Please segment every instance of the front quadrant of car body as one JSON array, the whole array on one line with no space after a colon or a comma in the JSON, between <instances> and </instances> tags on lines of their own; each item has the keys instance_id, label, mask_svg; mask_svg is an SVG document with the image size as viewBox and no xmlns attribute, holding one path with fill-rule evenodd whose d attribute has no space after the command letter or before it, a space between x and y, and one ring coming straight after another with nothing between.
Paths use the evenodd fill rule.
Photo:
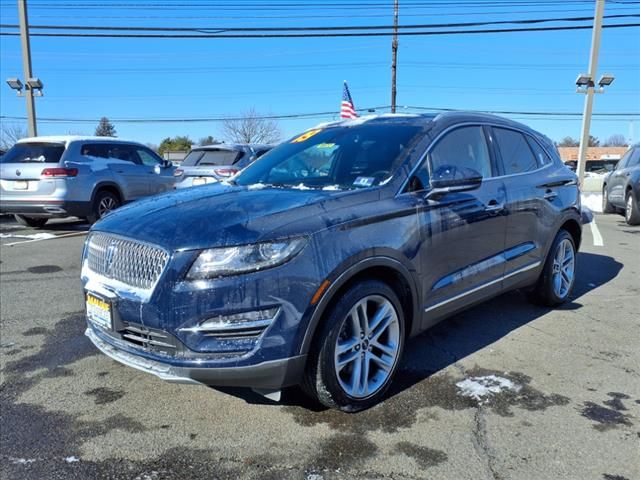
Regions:
<instances>
[{"instance_id":1,"label":"front quadrant of car body","mask_svg":"<svg viewBox=\"0 0 640 480\"><path fill-rule=\"evenodd\" d=\"M524 267L510 267L509 261L526 253L525 247L507 248L510 216L508 188L485 123L512 124L496 117L451 114L442 116L379 116L322 125L284 142L228 181L155 196L118 209L93 227L86 241L81 265L87 312L87 335L100 350L120 362L170 381L246 387L273 392L290 385L302 384L307 393L329 406L353 412L379 402L392 381L406 340L452 311L502 292L505 276L528 279L532 287L542 276L544 260L533 260ZM569 207L557 210L554 225L578 220ZM445 138L455 128L474 125L471 134L451 142ZM550 229L529 241L547 245L558 232ZM463 143L457 154L451 147Z\"/></svg>"}]
</instances>

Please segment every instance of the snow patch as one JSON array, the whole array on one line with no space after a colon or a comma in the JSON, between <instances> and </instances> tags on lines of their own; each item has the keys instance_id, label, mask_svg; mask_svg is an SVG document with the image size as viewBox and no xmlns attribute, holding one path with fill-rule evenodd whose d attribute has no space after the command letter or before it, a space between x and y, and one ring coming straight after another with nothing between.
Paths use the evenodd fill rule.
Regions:
<instances>
[{"instance_id":1,"label":"snow patch","mask_svg":"<svg viewBox=\"0 0 640 480\"><path fill-rule=\"evenodd\" d=\"M601 213L602 211L602 204L603 200L602 193L595 193L581 192L581 202L582 206L590 209L591 211Z\"/></svg>"},{"instance_id":2,"label":"snow patch","mask_svg":"<svg viewBox=\"0 0 640 480\"><path fill-rule=\"evenodd\" d=\"M341 190L340 186L338 185L330 185L323 187L322 190L327 191L336 191Z\"/></svg>"},{"instance_id":3,"label":"snow patch","mask_svg":"<svg viewBox=\"0 0 640 480\"><path fill-rule=\"evenodd\" d=\"M36 459L15 458L11 457L10 457L10 459L13 464L17 464L26 465L32 463L36 461Z\"/></svg>"},{"instance_id":4,"label":"snow patch","mask_svg":"<svg viewBox=\"0 0 640 480\"><path fill-rule=\"evenodd\" d=\"M258 190L263 189L267 187L268 186L262 183L257 183L255 184L248 185L247 189L250 190Z\"/></svg>"},{"instance_id":5,"label":"snow patch","mask_svg":"<svg viewBox=\"0 0 640 480\"><path fill-rule=\"evenodd\" d=\"M520 391L522 387L506 378L493 375L478 377L472 377L456 383L460 394L464 396L470 397L480 402L487 401L489 397L496 395L504 391L510 391L516 393Z\"/></svg>"},{"instance_id":6,"label":"snow patch","mask_svg":"<svg viewBox=\"0 0 640 480\"><path fill-rule=\"evenodd\" d=\"M301 190L311 190L311 188L307 186L302 183L301 183L296 186L291 187L292 189Z\"/></svg>"},{"instance_id":7,"label":"snow patch","mask_svg":"<svg viewBox=\"0 0 640 480\"><path fill-rule=\"evenodd\" d=\"M10 234L0 233L0 238L17 238L33 240L42 240L47 239L56 238L56 235L48 233L41 233L28 235L20 234Z\"/></svg>"},{"instance_id":8,"label":"snow patch","mask_svg":"<svg viewBox=\"0 0 640 480\"><path fill-rule=\"evenodd\" d=\"M78 462L81 460L77 457L73 456L69 456L64 458L65 462L69 463L73 463Z\"/></svg>"}]
</instances>

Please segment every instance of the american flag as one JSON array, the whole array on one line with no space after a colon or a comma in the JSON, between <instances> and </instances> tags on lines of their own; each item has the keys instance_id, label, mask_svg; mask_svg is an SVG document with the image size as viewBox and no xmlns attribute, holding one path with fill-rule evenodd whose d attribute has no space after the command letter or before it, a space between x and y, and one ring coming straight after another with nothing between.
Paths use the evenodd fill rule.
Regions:
<instances>
[{"instance_id":1,"label":"american flag","mask_svg":"<svg viewBox=\"0 0 640 480\"><path fill-rule=\"evenodd\" d=\"M348 88L346 81L345 80L343 87L343 92L342 97L340 117L344 119L354 119L358 116L355 110L351 95Z\"/></svg>"}]
</instances>

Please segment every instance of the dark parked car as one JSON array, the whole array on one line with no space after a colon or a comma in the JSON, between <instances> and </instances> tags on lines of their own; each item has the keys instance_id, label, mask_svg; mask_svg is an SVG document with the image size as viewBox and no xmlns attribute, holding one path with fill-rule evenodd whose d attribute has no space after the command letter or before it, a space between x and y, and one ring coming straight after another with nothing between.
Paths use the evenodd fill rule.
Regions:
<instances>
[{"instance_id":1,"label":"dark parked car","mask_svg":"<svg viewBox=\"0 0 640 480\"><path fill-rule=\"evenodd\" d=\"M640 145L634 145L623 157L612 172L605 177L603 185L603 213L609 213L624 212L626 221L630 225L640 225Z\"/></svg>"},{"instance_id":2,"label":"dark parked car","mask_svg":"<svg viewBox=\"0 0 640 480\"><path fill-rule=\"evenodd\" d=\"M186 188L225 180L232 176L271 149L273 145L257 144L217 144L205 146L194 147L185 158L178 169L173 173L176 177L176 189Z\"/></svg>"},{"instance_id":3,"label":"dark parked car","mask_svg":"<svg viewBox=\"0 0 640 480\"><path fill-rule=\"evenodd\" d=\"M174 192L125 206L94 225L85 243L82 274L88 317L87 335L100 350L118 361L170 381L251 387L265 394L278 393L281 387L298 384L326 406L357 412L380 401L396 372L406 340L454 313L514 288L529 288L536 300L551 307L565 302L571 294L581 233L579 194L575 175L563 165L550 140L521 124L489 115L449 113L435 116L390 115L325 124L281 144L237 175L232 182Z\"/></svg>"}]
</instances>

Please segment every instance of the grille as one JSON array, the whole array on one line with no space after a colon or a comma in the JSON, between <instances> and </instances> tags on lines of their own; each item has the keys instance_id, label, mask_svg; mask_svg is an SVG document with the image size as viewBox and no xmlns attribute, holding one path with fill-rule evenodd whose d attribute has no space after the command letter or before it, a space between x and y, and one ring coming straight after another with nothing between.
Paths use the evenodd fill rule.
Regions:
<instances>
[{"instance_id":1,"label":"grille","mask_svg":"<svg viewBox=\"0 0 640 480\"><path fill-rule=\"evenodd\" d=\"M172 337L165 333L154 329L150 329L140 325L135 325L127 324L123 330L118 332L122 337L122 339L136 346L147 350L166 353L173 355L176 348L175 342Z\"/></svg>"},{"instance_id":2,"label":"grille","mask_svg":"<svg viewBox=\"0 0 640 480\"><path fill-rule=\"evenodd\" d=\"M152 289L162 273L169 259L169 254L162 249L150 245L108 234L97 233L90 236L87 251L87 263L90 270L102 276L116 280L130 286L147 290Z\"/></svg>"}]
</instances>

